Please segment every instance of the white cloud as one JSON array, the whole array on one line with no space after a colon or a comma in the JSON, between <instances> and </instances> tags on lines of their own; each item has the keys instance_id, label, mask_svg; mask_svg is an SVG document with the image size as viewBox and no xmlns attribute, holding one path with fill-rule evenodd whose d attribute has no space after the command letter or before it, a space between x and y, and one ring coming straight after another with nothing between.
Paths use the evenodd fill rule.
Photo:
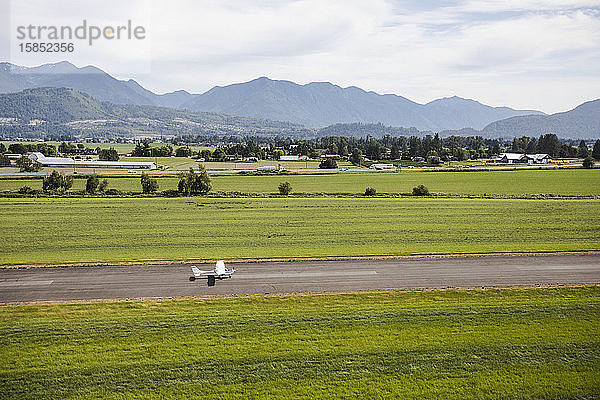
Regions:
<instances>
[{"instance_id":1,"label":"white cloud","mask_svg":"<svg viewBox=\"0 0 600 400\"><path fill-rule=\"evenodd\" d=\"M127 42L115 47L98 46L97 51L74 55L70 60L80 65L94 64L110 73L123 77L133 77L150 89L164 92L183 88L193 92L202 92L217 84L221 85L249 80L261 76L291 80L301 83L326 80L345 86L353 85L383 93L396 93L423 103L437 97L453 95L474 98L488 104L540 109L549 112L566 110L583 101L600 97L600 1L536 0L487 0L424 1L348 0L263 0L257 1L181 0L145 2L93 1L89 2L22 0L18 13L22 19L62 21L79 21L83 17L100 21L131 18L145 22L149 32L148 47L130 47ZM35 64L26 59L19 57L23 64Z\"/></svg>"}]
</instances>

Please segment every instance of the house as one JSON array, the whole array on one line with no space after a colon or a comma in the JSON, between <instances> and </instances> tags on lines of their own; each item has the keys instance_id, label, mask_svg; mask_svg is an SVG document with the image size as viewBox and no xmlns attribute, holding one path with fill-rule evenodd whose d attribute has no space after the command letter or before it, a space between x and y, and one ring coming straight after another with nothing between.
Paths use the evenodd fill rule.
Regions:
<instances>
[{"instance_id":1,"label":"house","mask_svg":"<svg viewBox=\"0 0 600 400\"><path fill-rule=\"evenodd\" d=\"M538 154L526 154L525 157L527 158L527 162L530 164L547 164L550 159L549 154L540 153Z\"/></svg>"},{"instance_id":2,"label":"house","mask_svg":"<svg viewBox=\"0 0 600 400\"><path fill-rule=\"evenodd\" d=\"M502 163L512 164L515 163L523 163L527 162L527 160L524 154L516 153L501 153L496 159L497 162Z\"/></svg>"}]
</instances>

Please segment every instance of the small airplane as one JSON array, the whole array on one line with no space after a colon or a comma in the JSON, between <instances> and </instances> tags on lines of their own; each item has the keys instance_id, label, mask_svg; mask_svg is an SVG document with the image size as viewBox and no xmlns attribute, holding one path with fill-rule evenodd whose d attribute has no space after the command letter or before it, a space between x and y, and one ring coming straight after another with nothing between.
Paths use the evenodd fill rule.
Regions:
<instances>
[{"instance_id":1,"label":"small airplane","mask_svg":"<svg viewBox=\"0 0 600 400\"><path fill-rule=\"evenodd\" d=\"M189 280L193 282L198 278L207 277L208 281L208 286L214 286L216 279L222 280L224 279L231 278L233 273L236 271L233 268L229 269L226 268L223 259L216 262L214 270L208 271L203 271L199 270L196 266L191 266L192 271L194 275L190 276Z\"/></svg>"}]
</instances>

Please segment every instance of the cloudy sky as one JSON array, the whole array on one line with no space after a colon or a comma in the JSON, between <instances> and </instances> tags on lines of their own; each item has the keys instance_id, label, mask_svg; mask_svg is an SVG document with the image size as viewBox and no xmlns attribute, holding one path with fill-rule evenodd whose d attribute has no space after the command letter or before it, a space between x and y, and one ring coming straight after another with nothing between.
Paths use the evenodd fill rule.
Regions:
<instances>
[{"instance_id":1,"label":"cloudy sky","mask_svg":"<svg viewBox=\"0 0 600 400\"><path fill-rule=\"evenodd\" d=\"M394 93L421 103L452 95L475 99L489 105L541 110L550 113L568 110L585 101L600 98L600 1L588 0L453 0L445 1L423 0L199 0L139 1L89 0L84 2L72 0L0 0L3 32L0 41L2 60L29 66L66 59L79 66L94 65L119 78L133 78L148 89L161 93L181 89L196 93L203 92L214 86L246 81L262 76L298 82L327 81L343 86L355 86L381 93ZM83 20L102 27L128 23L145 26L147 37L143 40L99 41L91 46L79 41L73 54L33 54L19 52L16 28L23 25L80 25Z\"/></svg>"}]
</instances>

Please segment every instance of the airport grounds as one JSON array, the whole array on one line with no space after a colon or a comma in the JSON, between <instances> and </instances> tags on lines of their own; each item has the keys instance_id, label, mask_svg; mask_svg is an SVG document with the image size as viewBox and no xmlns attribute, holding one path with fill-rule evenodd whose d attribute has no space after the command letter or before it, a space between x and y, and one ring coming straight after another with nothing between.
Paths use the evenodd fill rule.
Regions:
<instances>
[{"instance_id":1,"label":"airport grounds","mask_svg":"<svg viewBox=\"0 0 600 400\"><path fill-rule=\"evenodd\" d=\"M0 397L15 398L309 398L597 398L600 385L600 289L596 283L576 286L514 287L454 287L336 293L247 294L243 295L89 301L6 303L0 306ZM76 172L73 187L64 195L19 195L19 188L42 189L42 177L54 169L24 174L12 168L0 168L0 225L2 229L0 263L6 268L26 268L140 264L224 260L247 261L466 255L562 253L597 254L600 250L600 170L573 165L513 166L468 161L434 168L411 164L392 171L375 171L341 162L335 171L319 170L317 162L206 163L213 189L205 196L173 197L141 194L140 171L94 171L55 169L67 175ZM176 191L179 173L199 164L195 160L178 158L152 159L164 168L148 173L157 179L159 190ZM115 195L83 194L86 175L93 171L119 192ZM264 174L255 171L259 166L283 164L284 172ZM426 185L429 196L413 196L413 187ZM290 182L291 194L279 195L278 184ZM375 188L375 194L365 196L366 187Z\"/></svg>"}]
</instances>

